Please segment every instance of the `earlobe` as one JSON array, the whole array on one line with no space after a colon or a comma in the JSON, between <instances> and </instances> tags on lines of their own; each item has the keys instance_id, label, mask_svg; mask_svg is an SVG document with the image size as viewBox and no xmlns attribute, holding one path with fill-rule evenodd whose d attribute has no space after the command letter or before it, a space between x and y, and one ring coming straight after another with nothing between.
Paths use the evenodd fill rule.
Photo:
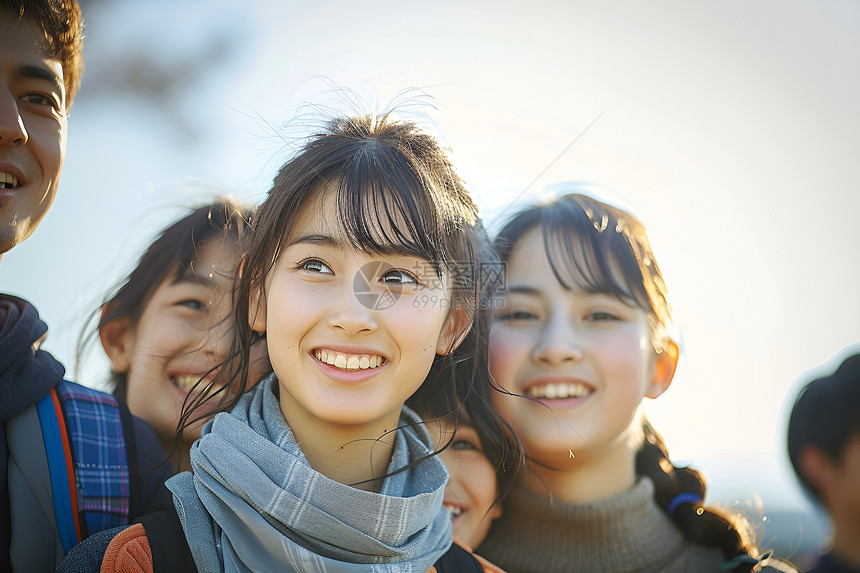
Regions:
<instances>
[{"instance_id":1,"label":"earlobe","mask_svg":"<svg viewBox=\"0 0 860 573\"><path fill-rule=\"evenodd\" d=\"M656 355L654 376L645 395L651 398L656 398L666 391L672 382L676 369L679 357L679 349L675 341L667 340L662 351Z\"/></svg>"},{"instance_id":2,"label":"earlobe","mask_svg":"<svg viewBox=\"0 0 860 573\"><path fill-rule=\"evenodd\" d=\"M133 347L131 320L127 317L122 317L110 321L102 326L99 330L99 337L105 352L109 358L111 363L111 369L116 373L122 374L128 372L130 368L130 351ZM102 318L108 309L104 308L102 312Z\"/></svg>"},{"instance_id":3,"label":"earlobe","mask_svg":"<svg viewBox=\"0 0 860 573\"><path fill-rule=\"evenodd\" d=\"M252 330L261 334L265 333L267 328L266 313L265 296L261 288L251 293L249 300L249 313L248 317L250 326Z\"/></svg>"},{"instance_id":4,"label":"earlobe","mask_svg":"<svg viewBox=\"0 0 860 573\"><path fill-rule=\"evenodd\" d=\"M472 321L466 312L462 308L456 307L451 310L437 341L436 354L444 356L454 351L465 338L472 326Z\"/></svg>"},{"instance_id":5,"label":"earlobe","mask_svg":"<svg viewBox=\"0 0 860 573\"><path fill-rule=\"evenodd\" d=\"M833 462L826 454L816 447L811 445L803 448L800 452L798 458L798 468L804 479L816 489L820 492L826 491Z\"/></svg>"},{"instance_id":6,"label":"earlobe","mask_svg":"<svg viewBox=\"0 0 860 573\"><path fill-rule=\"evenodd\" d=\"M490 511L490 515L492 519L497 519L502 516L502 506L500 502L495 502Z\"/></svg>"}]
</instances>

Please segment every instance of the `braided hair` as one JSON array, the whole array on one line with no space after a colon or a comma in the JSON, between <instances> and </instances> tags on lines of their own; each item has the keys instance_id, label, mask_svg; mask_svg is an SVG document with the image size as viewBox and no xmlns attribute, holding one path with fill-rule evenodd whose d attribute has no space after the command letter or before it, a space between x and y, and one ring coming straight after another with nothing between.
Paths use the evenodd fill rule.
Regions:
<instances>
[{"instance_id":1,"label":"braided hair","mask_svg":"<svg viewBox=\"0 0 860 573\"><path fill-rule=\"evenodd\" d=\"M703 506L706 488L704 477L696 469L675 466L669 458L668 450L662 436L647 421L643 421L644 441L636 456L636 474L648 476L655 483L655 498L659 506L671 519L688 540L701 545L718 547L729 561L737 564L733 571L743 573L751 571L758 562L758 551L751 541L747 528L736 518L715 508Z\"/></svg>"}]
</instances>

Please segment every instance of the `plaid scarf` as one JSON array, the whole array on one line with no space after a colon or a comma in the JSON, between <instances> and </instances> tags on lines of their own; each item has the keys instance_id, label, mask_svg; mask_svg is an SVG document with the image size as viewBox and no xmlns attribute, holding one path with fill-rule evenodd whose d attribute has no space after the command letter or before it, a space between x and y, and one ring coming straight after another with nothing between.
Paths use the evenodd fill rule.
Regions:
<instances>
[{"instance_id":1,"label":"plaid scarf","mask_svg":"<svg viewBox=\"0 0 860 573\"><path fill-rule=\"evenodd\" d=\"M274 571L329 572L426 572L449 548L452 542L451 524L442 502L447 475L443 462L434 456L409 469L385 479L380 493L368 492L333 481L311 468L284 420L274 390L278 382L273 374L246 394L230 414L220 413L209 423L191 451L192 473L185 472L167 481L198 571ZM390 471L403 467L431 451L431 439L417 416L405 406L400 420L407 426L397 432Z\"/></svg>"}]
</instances>

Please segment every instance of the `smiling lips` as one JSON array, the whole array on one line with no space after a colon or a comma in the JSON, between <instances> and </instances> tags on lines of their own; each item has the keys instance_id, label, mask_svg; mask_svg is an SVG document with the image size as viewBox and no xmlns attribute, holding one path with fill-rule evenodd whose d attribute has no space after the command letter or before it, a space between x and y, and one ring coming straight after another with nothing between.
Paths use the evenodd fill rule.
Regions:
<instances>
[{"instance_id":1,"label":"smiling lips","mask_svg":"<svg viewBox=\"0 0 860 573\"><path fill-rule=\"evenodd\" d=\"M15 189L18 185L18 180L16 176L10 173L6 172L0 172L0 189Z\"/></svg>"},{"instance_id":2,"label":"smiling lips","mask_svg":"<svg viewBox=\"0 0 860 573\"><path fill-rule=\"evenodd\" d=\"M182 375L176 377L172 379L173 384L185 392L189 392L198 381L200 380L201 376L199 375Z\"/></svg>"},{"instance_id":3,"label":"smiling lips","mask_svg":"<svg viewBox=\"0 0 860 573\"><path fill-rule=\"evenodd\" d=\"M447 502L443 502L443 507L447 510L449 514L452 519L459 516L464 511L462 507L458 504L453 503L445 501Z\"/></svg>"},{"instance_id":4,"label":"smiling lips","mask_svg":"<svg viewBox=\"0 0 860 573\"><path fill-rule=\"evenodd\" d=\"M528 388L525 393L529 397L537 399L556 399L579 398L585 397L593 392L593 388L583 383L577 382L557 382L555 383L538 384Z\"/></svg>"},{"instance_id":5,"label":"smiling lips","mask_svg":"<svg viewBox=\"0 0 860 573\"><path fill-rule=\"evenodd\" d=\"M320 349L315 349L313 353L314 357L321 362L335 367L342 370L352 371L359 370L366 370L376 368L385 363L385 358L379 355L371 354L353 354L337 352L332 350Z\"/></svg>"}]
</instances>

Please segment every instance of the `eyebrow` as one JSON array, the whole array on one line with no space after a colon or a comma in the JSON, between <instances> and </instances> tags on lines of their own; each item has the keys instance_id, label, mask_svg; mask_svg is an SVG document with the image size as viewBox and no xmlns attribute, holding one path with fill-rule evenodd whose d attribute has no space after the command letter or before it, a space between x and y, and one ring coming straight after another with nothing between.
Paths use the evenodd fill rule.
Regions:
<instances>
[{"instance_id":1,"label":"eyebrow","mask_svg":"<svg viewBox=\"0 0 860 573\"><path fill-rule=\"evenodd\" d=\"M290 242L287 247L300 244L307 244L337 248L343 248L344 244L343 241L337 238L325 235L317 234L311 234L307 235L304 235L297 237Z\"/></svg>"},{"instance_id":2,"label":"eyebrow","mask_svg":"<svg viewBox=\"0 0 860 573\"><path fill-rule=\"evenodd\" d=\"M523 294L535 296L540 296L542 292L538 289L533 287L523 286L516 286L510 287L510 286L505 290L509 293L518 294Z\"/></svg>"},{"instance_id":3,"label":"eyebrow","mask_svg":"<svg viewBox=\"0 0 860 573\"><path fill-rule=\"evenodd\" d=\"M63 83L60 79L57 74L48 69L36 66L26 65L22 65L17 69L15 74L17 77L44 80L51 82L61 94L65 95L65 88Z\"/></svg>"},{"instance_id":4,"label":"eyebrow","mask_svg":"<svg viewBox=\"0 0 860 573\"><path fill-rule=\"evenodd\" d=\"M184 282L187 283L195 284L214 289L218 289L218 286L214 280L208 276L195 272L190 268L188 268L174 280L172 284L176 284Z\"/></svg>"}]
</instances>

